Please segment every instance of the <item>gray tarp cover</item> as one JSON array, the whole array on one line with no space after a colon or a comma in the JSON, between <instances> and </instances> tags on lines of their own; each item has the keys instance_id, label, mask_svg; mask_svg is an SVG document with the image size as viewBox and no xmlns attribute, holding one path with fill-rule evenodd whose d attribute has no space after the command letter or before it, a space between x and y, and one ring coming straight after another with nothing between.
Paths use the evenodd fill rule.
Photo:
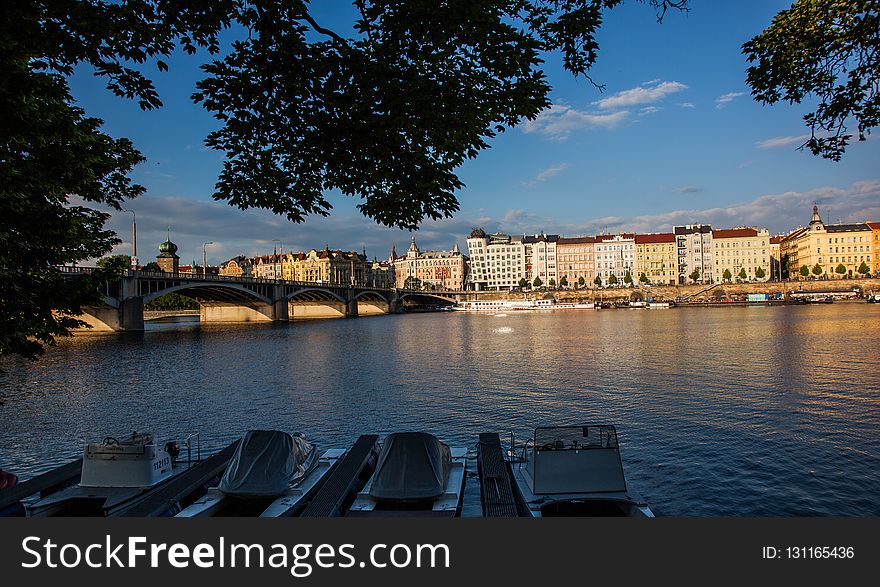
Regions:
<instances>
[{"instance_id":1,"label":"gray tarp cover","mask_svg":"<svg viewBox=\"0 0 880 587\"><path fill-rule=\"evenodd\" d=\"M250 430L242 438L219 484L219 489L226 494L240 496L272 496L284 493L294 481L305 473L315 449L313 445L300 436L293 436L285 432L278 431Z\"/></svg>"},{"instance_id":2,"label":"gray tarp cover","mask_svg":"<svg viewBox=\"0 0 880 587\"><path fill-rule=\"evenodd\" d=\"M450 448L431 434L415 432L390 434L384 441L369 494L376 499L400 501L434 499L444 492L451 466Z\"/></svg>"}]
</instances>

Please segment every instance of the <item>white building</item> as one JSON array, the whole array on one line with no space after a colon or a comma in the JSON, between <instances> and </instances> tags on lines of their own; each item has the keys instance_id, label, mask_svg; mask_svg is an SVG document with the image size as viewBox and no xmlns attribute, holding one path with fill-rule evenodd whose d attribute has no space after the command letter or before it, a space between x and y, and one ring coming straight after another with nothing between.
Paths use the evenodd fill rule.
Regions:
<instances>
[{"instance_id":1,"label":"white building","mask_svg":"<svg viewBox=\"0 0 880 587\"><path fill-rule=\"evenodd\" d=\"M766 281L770 279L771 271L770 236L768 230L755 227L740 227L732 229L717 229L712 231L713 259L714 263L713 272L713 279L716 284L725 281ZM729 279L725 279L725 271L729 275Z\"/></svg>"},{"instance_id":2,"label":"white building","mask_svg":"<svg viewBox=\"0 0 880 587\"><path fill-rule=\"evenodd\" d=\"M595 274L602 279L603 285L607 285L611 275L615 276L619 284L623 284L627 273L635 282L636 257L635 234L629 233L623 233L615 235L597 235L595 246Z\"/></svg>"},{"instance_id":3,"label":"white building","mask_svg":"<svg viewBox=\"0 0 880 587\"><path fill-rule=\"evenodd\" d=\"M522 236L525 254L525 265L526 279L533 283L536 278L540 279L540 283L544 286L553 286L558 285L559 279L557 268L557 244L559 239L559 235L549 235L537 234L533 236Z\"/></svg>"},{"instance_id":4,"label":"white building","mask_svg":"<svg viewBox=\"0 0 880 587\"><path fill-rule=\"evenodd\" d=\"M711 225L701 224L676 226L672 229L675 235L678 261L678 284L692 283L690 275L696 270L700 271L697 282L706 283L711 283L713 276L712 249L712 230Z\"/></svg>"},{"instance_id":5,"label":"white building","mask_svg":"<svg viewBox=\"0 0 880 587\"><path fill-rule=\"evenodd\" d=\"M526 266L526 246L521 239L500 233L488 235L481 229L474 229L467 239L468 253L470 257L470 269L467 288L478 290L503 290L518 287L521 279L526 279L530 281Z\"/></svg>"}]
</instances>

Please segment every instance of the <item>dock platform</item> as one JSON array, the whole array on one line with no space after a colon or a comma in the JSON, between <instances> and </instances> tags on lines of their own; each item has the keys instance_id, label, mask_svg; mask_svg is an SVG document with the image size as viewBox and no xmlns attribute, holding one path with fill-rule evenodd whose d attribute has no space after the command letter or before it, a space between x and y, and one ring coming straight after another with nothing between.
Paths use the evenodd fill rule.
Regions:
<instances>
[{"instance_id":1,"label":"dock platform","mask_svg":"<svg viewBox=\"0 0 880 587\"><path fill-rule=\"evenodd\" d=\"M338 517L343 516L347 500L355 495L359 488L358 483L363 484L371 474L368 465L377 448L378 435L361 435L344 457L335 467L321 488L303 510L299 517Z\"/></svg>"},{"instance_id":2,"label":"dock platform","mask_svg":"<svg viewBox=\"0 0 880 587\"><path fill-rule=\"evenodd\" d=\"M524 506L517 498L512 485L508 462L504 458L498 433L481 433L479 437L478 450L478 471L480 482L480 494L483 517L520 517Z\"/></svg>"},{"instance_id":3,"label":"dock platform","mask_svg":"<svg viewBox=\"0 0 880 587\"><path fill-rule=\"evenodd\" d=\"M82 459L80 458L4 490L0 491L0 512L13 507L29 496L38 494L41 498L78 481L82 467ZM22 510L21 515L25 515Z\"/></svg>"}]
</instances>

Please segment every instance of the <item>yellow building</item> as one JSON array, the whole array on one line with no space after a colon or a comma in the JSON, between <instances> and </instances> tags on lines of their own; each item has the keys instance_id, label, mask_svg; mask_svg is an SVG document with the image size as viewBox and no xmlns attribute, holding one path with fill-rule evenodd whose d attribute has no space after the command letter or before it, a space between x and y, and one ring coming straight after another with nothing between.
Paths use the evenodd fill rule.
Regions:
<instances>
[{"instance_id":1,"label":"yellow building","mask_svg":"<svg viewBox=\"0 0 880 587\"><path fill-rule=\"evenodd\" d=\"M676 239L674 233L635 234L636 260L636 273L632 278L638 282L644 283L641 276L645 275L649 283L655 285L673 285L677 282L678 266L676 244Z\"/></svg>"},{"instance_id":2,"label":"yellow building","mask_svg":"<svg viewBox=\"0 0 880 587\"><path fill-rule=\"evenodd\" d=\"M771 267L770 242L770 235L767 229L742 227L731 229L717 229L712 231L712 278L714 283L742 281L766 281L770 279Z\"/></svg>"},{"instance_id":3,"label":"yellow building","mask_svg":"<svg viewBox=\"0 0 880 587\"><path fill-rule=\"evenodd\" d=\"M868 222L866 223L872 230L872 257L873 261L871 265L871 270L874 275L880 274L880 222Z\"/></svg>"},{"instance_id":4,"label":"yellow building","mask_svg":"<svg viewBox=\"0 0 880 587\"><path fill-rule=\"evenodd\" d=\"M355 252L325 249L320 251L312 249L307 253L302 252L285 254L281 260L281 275L284 280L335 285L362 285L366 283L366 276L367 262L365 256Z\"/></svg>"},{"instance_id":5,"label":"yellow building","mask_svg":"<svg viewBox=\"0 0 880 587\"><path fill-rule=\"evenodd\" d=\"M772 236L769 241L770 261L770 279L775 280L780 280L783 276L783 269L781 247L783 236Z\"/></svg>"},{"instance_id":6,"label":"yellow building","mask_svg":"<svg viewBox=\"0 0 880 587\"><path fill-rule=\"evenodd\" d=\"M221 264L218 272L220 276L241 277L251 277L252 262L246 257L242 256L238 256Z\"/></svg>"},{"instance_id":7,"label":"yellow building","mask_svg":"<svg viewBox=\"0 0 880 587\"><path fill-rule=\"evenodd\" d=\"M783 239L780 252L788 264L791 277L803 277L804 267L811 277L851 277L859 275L858 269L863 262L870 267L872 262L874 231L868 223L842 224L824 224L820 217L817 206L814 206L809 226L805 228L799 228Z\"/></svg>"}]
</instances>

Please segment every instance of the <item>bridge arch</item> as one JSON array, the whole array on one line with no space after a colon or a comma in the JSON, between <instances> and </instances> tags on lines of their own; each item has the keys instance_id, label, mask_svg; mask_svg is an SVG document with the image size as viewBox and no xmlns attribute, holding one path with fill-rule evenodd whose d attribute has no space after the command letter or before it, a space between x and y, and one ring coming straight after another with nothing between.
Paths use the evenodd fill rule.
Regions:
<instances>
[{"instance_id":1,"label":"bridge arch","mask_svg":"<svg viewBox=\"0 0 880 587\"><path fill-rule=\"evenodd\" d=\"M426 291L425 292L417 291L411 291L409 292L401 292L399 295L399 300L403 300L406 298L421 298L423 299L428 298L445 302L450 304L454 304L458 301L453 297Z\"/></svg>"},{"instance_id":2,"label":"bridge arch","mask_svg":"<svg viewBox=\"0 0 880 587\"><path fill-rule=\"evenodd\" d=\"M305 288L296 290L290 293L286 296L289 301L316 302L321 302L336 301L344 304L346 301L343 297L328 289L316 288Z\"/></svg>"},{"instance_id":3,"label":"bridge arch","mask_svg":"<svg viewBox=\"0 0 880 587\"><path fill-rule=\"evenodd\" d=\"M216 282L218 283L185 283L169 287L144 295L142 300L145 304L159 297L172 293L178 292L182 294L188 293L201 300L216 302L227 302L256 301L271 305L272 300L241 285L233 283Z\"/></svg>"}]
</instances>

